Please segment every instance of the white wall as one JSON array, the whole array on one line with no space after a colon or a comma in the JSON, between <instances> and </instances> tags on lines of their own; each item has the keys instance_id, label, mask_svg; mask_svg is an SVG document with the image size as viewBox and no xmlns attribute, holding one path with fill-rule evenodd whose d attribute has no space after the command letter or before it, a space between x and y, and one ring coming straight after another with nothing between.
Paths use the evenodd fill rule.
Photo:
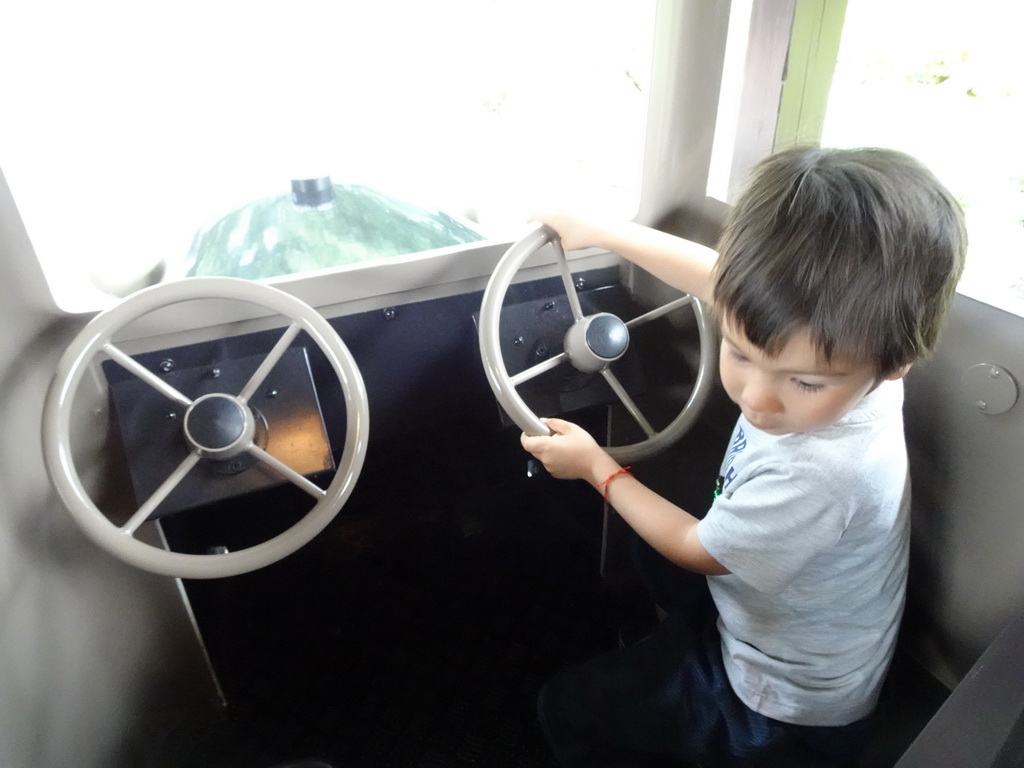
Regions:
<instances>
[{"instance_id":1,"label":"white wall","mask_svg":"<svg viewBox=\"0 0 1024 768\"><path fill-rule=\"evenodd\" d=\"M196 645L172 580L146 575L121 564L84 539L52 492L42 461L40 433L41 407L55 362L83 320L58 316L51 303L7 186L0 173L0 307L0 538L0 765L9 768L103 768L148 765L149 753L159 736L157 723L168 722L190 701L209 702L209 690Z\"/></svg>"}]
</instances>

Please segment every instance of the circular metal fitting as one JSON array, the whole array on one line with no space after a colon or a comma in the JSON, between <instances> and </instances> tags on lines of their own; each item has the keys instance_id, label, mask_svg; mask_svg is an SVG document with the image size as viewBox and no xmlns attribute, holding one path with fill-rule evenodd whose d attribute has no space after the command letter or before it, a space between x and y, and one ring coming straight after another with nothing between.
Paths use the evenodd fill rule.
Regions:
<instances>
[{"instance_id":1,"label":"circular metal fitting","mask_svg":"<svg viewBox=\"0 0 1024 768\"><path fill-rule=\"evenodd\" d=\"M582 372L596 372L606 368L625 353L629 344L629 332L624 322L611 313L600 313L579 319L567 332L564 341L565 351L572 365Z\"/></svg>"},{"instance_id":2,"label":"circular metal fitting","mask_svg":"<svg viewBox=\"0 0 1024 768\"><path fill-rule=\"evenodd\" d=\"M961 378L961 387L968 402L980 412L990 416L1005 413L1014 406L1018 398L1018 386L1012 375L1003 367L990 363L979 363L967 369Z\"/></svg>"},{"instance_id":3,"label":"circular metal fitting","mask_svg":"<svg viewBox=\"0 0 1024 768\"><path fill-rule=\"evenodd\" d=\"M185 414L183 426L186 440L194 452L201 457L222 460L234 457L251 445L255 431L255 420L250 410L234 397L219 392L200 397L189 406Z\"/></svg>"}]
</instances>

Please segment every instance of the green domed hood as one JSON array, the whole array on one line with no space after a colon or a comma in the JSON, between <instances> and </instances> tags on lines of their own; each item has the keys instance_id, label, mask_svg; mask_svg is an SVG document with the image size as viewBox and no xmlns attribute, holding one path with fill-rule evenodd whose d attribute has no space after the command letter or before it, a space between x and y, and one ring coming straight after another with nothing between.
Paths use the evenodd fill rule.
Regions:
<instances>
[{"instance_id":1,"label":"green domed hood","mask_svg":"<svg viewBox=\"0 0 1024 768\"><path fill-rule=\"evenodd\" d=\"M188 256L188 276L228 276L255 279L298 273L484 240L484 235L443 212L423 209L362 185L335 185L327 178L292 181L292 194L259 199L228 214L196 234Z\"/></svg>"}]
</instances>

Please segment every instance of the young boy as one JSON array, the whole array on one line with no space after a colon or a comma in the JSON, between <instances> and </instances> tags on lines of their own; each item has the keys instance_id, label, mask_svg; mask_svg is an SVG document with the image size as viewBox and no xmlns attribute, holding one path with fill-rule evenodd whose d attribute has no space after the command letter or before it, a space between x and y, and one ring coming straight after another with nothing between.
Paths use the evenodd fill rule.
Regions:
<instances>
[{"instance_id":1,"label":"young boy","mask_svg":"<svg viewBox=\"0 0 1024 768\"><path fill-rule=\"evenodd\" d=\"M538 701L542 727L563 767L629 766L639 757L718 767L734 765L825 766L849 765L862 745L893 653L904 602L909 536L909 488L902 418L902 380L914 362L932 350L962 269L966 242L961 210L948 191L916 160L892 150L799 148L762 160L733 208L716 251L632 223L603 224L559 213L538 217L558 231L567 250L595 245L616 252L683 291L710 302L722 334L720 373L725 392L741 408L710 509L702 520L649 490L617 463L579 426L550 418L551 437L522 437L522 444L556 477L589 481L651 548L641 559L645 579L668 617L649 638L562 672L546 685Z\"/></svg>"}]
</instances>

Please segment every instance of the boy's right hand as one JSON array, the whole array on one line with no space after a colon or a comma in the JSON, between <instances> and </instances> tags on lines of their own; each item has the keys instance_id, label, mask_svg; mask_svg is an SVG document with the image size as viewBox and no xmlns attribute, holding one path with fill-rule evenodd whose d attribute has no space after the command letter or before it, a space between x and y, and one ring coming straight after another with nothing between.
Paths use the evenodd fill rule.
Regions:
<instances>
[{"instance_id":1,"label":"boy's right hand","mask_svg":"<svg viewBox=\"0 0 1024 768\"><path fill-rule=\"evenodd\" d=\"M583 479L594 485L620 466L600 447L589 433L576 424L558 418L543 418L542 422L553 431L550 436L529 436L524 433L521 437L521 446L540 461L552 476L559 479Z\"/></svg>"},{"instance_id":2,"label":"boy's right hand","mask_svg":"<svg viewBox=\"0 0 1024 768\"><path fill-rule=\"evenodd\" d=\"M594 246L600 246L602 238L601 234L602 226L595 220L568 211L553 209L538 212L530 219L548 225L557 232L561 240L563 249L567 251L577 250Z\"/></svg>"},{"instance_id":3,"label":"boy's right hand","mask_svg":"<svg viewBox=\"0 0 1024 768\"><path fill-rule=\"evenodd\" d=\"M619 255L672 286L705 301L712 299L712 275L717 255L713 249L668 233L626 220L598 219L558 209L538 211L533 219L549 226L559 234L564 249L568 251L591 247L600 248Z\"/></svg>"}]
</instances>

